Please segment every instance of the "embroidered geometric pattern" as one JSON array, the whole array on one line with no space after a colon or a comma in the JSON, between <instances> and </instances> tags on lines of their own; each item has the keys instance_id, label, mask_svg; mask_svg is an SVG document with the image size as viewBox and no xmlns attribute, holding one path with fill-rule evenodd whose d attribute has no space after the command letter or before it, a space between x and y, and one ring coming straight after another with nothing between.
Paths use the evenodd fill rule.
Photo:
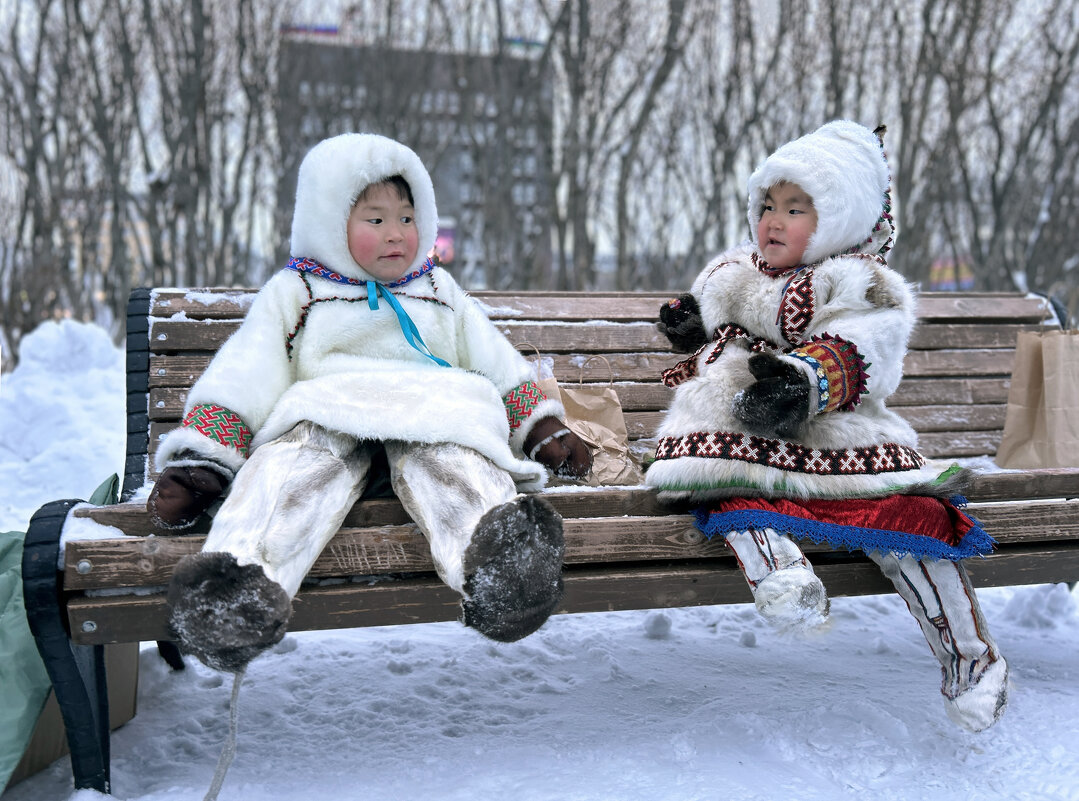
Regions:
<instances>
[{"instance_id":1,"label":"embroidered geometric pattern","mask_svg":"<svg viewBox=\"0 0 1079 801\"><path fill-rule=\"evenodd\" d=\"M817 410L818 414L826 410L829 399L829 383L827 373L825 369L818 360L798 351L794 351L789 354L794 358L799 359L809 365L814 372L816 377L818 392L818 406Z\"/></svg>"},{"instance_id":2,"label":"embroidered geometric pattern","mask_svg":"<svg viewBox=\"0 0 1079 801\"><path fill-rule=\"evenodd\" d=\"M860 402L861 394L866 391L867 366L854 343L825 333L822 337L815 337L809 342L791 351L790 355L813 363L819 379L823 370L828 388L820 393L824 405L819 407L820 412L851 409Z\"/></svg>"},{"instance_id":3,"label":"embroidered geometric pattern","mask_svg":"<svg viewBox=\"0 0 1079 801\"><path fill-rule=\"evenodd\" d=\"M346 277L330 269L316 260L308 258L293 258L287 264L285 269L290 269L302 273L309 273L337 283L358 286L365 285L366 281ZM433 270L436 265L432 259L427 258L420 268L394 281L383 285L392 288L401 286Z\"/></svg>"},{"instance_id":4,"label":"embroidered geometric pattern","mask_svg":"<svg viewBox=\"0 0 1079 801\"><path fill-rule=\"evenodd\" d=\"M547 397L535 381L529 381L509 391L503 399L511 431L515 431L531 414L534 409Z\"/></svg>"},{"instance_id":5,"label":"embroidered geometric pattern","mask_svg":"<svg viewBox=\"0 0 1079 801\"><path fill-rule=\"evenodd\" d=\"M742 339L749 343L750 350L760 352L773 346L763 339L749 335L747 331L736 324L728 323L717 327L712 338L715 344L707 343L699 348L693 355L662 372L662 382L669 387L674 387L698 375L698 360L701 353L708 347L712 347L712 351L706 359L704 364L711 364L717 360L731 340Z\"/></svg>"},{"instance_id":6,"label":"embroidered geometric pattern","mask_svg":"<svg viewBox=\"0 0 1079 801\"><path fill-rule=\"evenodd\" d=\"M802 264L789 267L779 268L773 267L766 261L755 251L751 255L751 261L756 268L763 274L774 277L801 270L808 265Z\"/></svg>"},{"instance_id":7,"label":"embroidered geometric pattern","mask_svg":"<svg viewBox=\"0 0 1079 801\"><path fill-rule=\"evenodd\" d=\"M222 445L236 449L241 455L246 456L253 436L251 431L237 414L222 406L213 404L198 404L185 417L181 426L193 428L204 436L217 442Z\"/></svg>"},{"instance_id":8,"label":"embroidered geometric pattern","mask_svg":"<svg viewBox=\"0 0 1079 801\"><path fill-rule=\"evenodd\" d=\"M812 279L813 271L808 269L791 277L784 288L777 316L777 322L780 326L786 341L793 345L798 343L803 339L802 335L808 327L815 312L815 296Z\"/></svg>"},{"instance_id":9,"label":"embroidered geometric pattern","mask_svg":"<svg viewBox=\"0 0 1079 801\"><path fill-rule=\"evenodd\" d=\"M782 470L812 475L872 475L918 469L925 464L924 458L914 449L895 443L860 448L827 450L812 449L784 440L760 437L736 432L698 432L678 437L664 437L657 443L656 460L690 457L725 459L758 464Z\"/></svg>"},{"instance_id":10,"label":"embroidered geometric pattern","mask_svg":"<svg viewBox=\"0 0 1079 801\"><path fill-rule=\"evenodd\" d=\"M669 387L674 387L696 376L697 374L697 360L702 351L709 346L709 342L703 345L689 357L679 362L674 366L663 371L661 375L662 383Z\"/></svg>"}]
</instances>

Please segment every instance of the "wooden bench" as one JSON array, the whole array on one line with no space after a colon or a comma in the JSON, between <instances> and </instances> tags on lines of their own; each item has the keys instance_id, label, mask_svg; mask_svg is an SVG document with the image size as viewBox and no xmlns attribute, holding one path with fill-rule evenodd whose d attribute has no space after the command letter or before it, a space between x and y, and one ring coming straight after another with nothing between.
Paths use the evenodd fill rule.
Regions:
<instances>
[{"instance_id":1,"label":"wooden bench","mask_svg":"<svg viewBox=\"0 0 1079 801\"><path fill-rule=\"evenodd\" d=\"M112 506L72 508L77 501L58 501L39 510L28 533L24 575L32 622L68 724L76 786L108 791L107 699L100 650L109 643L167 639L164 590L177 559L200 549L207 527L179 536L154 528L144 508L146 485L155 479L151 458L161 435L179 423L187 390L242 318L253 296L252 290L141 290L132 293L128 315L128 443L122 501ZM751 602L750 591L721 539L706 541L694 526L689 509L664 507L643 487L571 488L544 491L566 522L565 613ZM889 403L920 431L922 453L935 460L993 455L1001 437L1016 334L1056 324L1048 302L1016 294L923 294L901 388ZM653 325L665 293L474 293L512 343L525 343L554 358L556 375L565 381L607 382L608 366L587 356L601 353L611 366L631 438L645 451L672 393L658 381L661 371L680 359ZM292 631L451 620L458 617L458 597L435 577L426 542L394 498L359 501L314 567L294 603ZM985 472L973 484L970 510L1000 542L997 553L968 563L976 587L1079 580L1079 469ZM862 555L810 546L806 549L832 597L892 592L891 583ZM74 523L115 527L117 537L66 541L63 572L55 570L62 529Z\"/></svg>"}]
</instances>

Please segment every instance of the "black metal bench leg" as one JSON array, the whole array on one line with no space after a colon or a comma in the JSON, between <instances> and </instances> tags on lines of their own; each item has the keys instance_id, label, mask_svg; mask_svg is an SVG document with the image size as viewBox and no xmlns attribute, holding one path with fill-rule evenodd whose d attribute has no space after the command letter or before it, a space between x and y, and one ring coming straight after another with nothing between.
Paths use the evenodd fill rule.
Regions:
<instances>
[{"instance_id":1,"label":"black metal bench leg","mask_svg":"<svg viewBox=\"0 0 1079 801\"><path fill-rule=\"evenodd\" d=\"M45 504L31 519L24 546L22 569L24 598L28 622L50 678L66 729L75 788L110 793L110 733L104 650L104 645L85 646L72 644L65 622L57 568L62 527L70 509L81 501L65 500Z\"/></svg>"}]
</instances>

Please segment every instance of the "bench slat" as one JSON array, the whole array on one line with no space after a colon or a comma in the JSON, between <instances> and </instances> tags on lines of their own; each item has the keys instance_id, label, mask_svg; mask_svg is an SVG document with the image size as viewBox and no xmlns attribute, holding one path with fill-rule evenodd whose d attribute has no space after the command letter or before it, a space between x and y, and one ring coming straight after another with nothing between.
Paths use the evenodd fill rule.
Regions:
<instances>
[{"instance_id":1,"label":"bench slat","mask_svg":"<svg viewBox=\"0 0 1079 801\"><path fill-rule=\"evenodd\" d=\"M716 559L703 564L632 567L567 569L564 579L566 590L560 612L592 612L750 602L750 591L732 559ZM455 620L459 614L459 600L454 592L431 576L367 584L350 583L302 589L294 601L291 631ZM73 643L88 644L169 639L163 594L133 596L75 597L68 604L68 617ZM1079 575L1079 542L1017 548L982 559L968 561L967 566L975 587L1052 582ZM814 564L831 597L894 592L891 583L863 556Z\"/></svg>"},{"instance_id":2,"label":"bench slat","mask_svg":"<svg viewBox=\"0 0 1079 801\"><path fill-rule=\"evenodd\" d=\"M707 540L696 528L690 515L671 514L663 516L569 518L564 521L567 565L614 562L700 559L722 557L728 552L720 539ZM204 536L184 536L72 541L66 548L64 587L83 590L104 587L152 587L166 584L176 562L183 556L200 550ZM343 527L314 563L309 575L314 578L430 571L434 569L427 542L413 523L363 528ZM1079 538L1079 500L1020 503L986 503L973 506L970 512L1005 546ZM832 552L833 548L804 543L806 553Z\"/></svg>"},{"instance_id":3,"label":"bench slat","mask_svg":"<svg viewBox=\"0 0 1079 801\"><path fill-rule=\"evenodd\" d=\"M520 347L527 343L545 353L604 353L624 351L670 352L669 341L655 328L654 321L650 320L617 322L608 320L570 321L500 321L496 326L511 342ZM1013 348L1019 332L1040 330L1040 326L1032 323L1018 324L1009 322L994 324L957 323L916 326L908 346L913 349L984 349ZM238 320L179 320L154 320L150 334L150 344L152 352L215 351L239 326ZM522 351L532 352L531 348L521 347Z\"/></svg>"},{"instance_id":4,"label":"bench slat","mask_svg":"<svg viewBox=\"0 0 1079 801\"><path fill-rule=\"evenodd\" d=\"M494 319L526 319L531 316L541 319L637 319L650 320L656 318L659 304L674 296L676 292L621 293L615 292L561 293L556 299L544 292L511 292L476 291L471 294L486 305ZM1043 298L1012 293L975 293L928 292L919 294L918 318L928 321L1000 321L1037 323L1053 317L1049 305ZM243 317L256 290L252 288L234 289L212 288L184 290L156 289L153 294L150 314L156 318L166 318L179 314L194 319L221 319Z\"/></svg>"}]
</instances>

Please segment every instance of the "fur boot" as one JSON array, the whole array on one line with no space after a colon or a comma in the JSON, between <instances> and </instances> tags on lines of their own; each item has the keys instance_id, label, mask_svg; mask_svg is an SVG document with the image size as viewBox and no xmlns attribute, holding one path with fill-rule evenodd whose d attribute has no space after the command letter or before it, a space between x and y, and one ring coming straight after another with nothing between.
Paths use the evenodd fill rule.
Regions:
<instances>
[{"instance_id":1,"label":"fur boot","mask_svg":"<svg viewBox=\"0 0 1079 801\"><path fill-rule=\"evenodd\" d=\"M786 631L807 630L821 626L827 621L830 605L825 588L814 572L811 565L793 540L768 528L729 533L726 538L727 546L735 553L740 567L753 593L755 605L759 613L777 629Z\"/></svg>"},{"instance_id":2,"label":"fur boot","mask_svg":"<svg viewBox=\"0 0 1079 801\"><path fill-rule=\"evenodd\" d=\"M510 642L520 639L537 630L557 607L563 593L562 568L564 544L561 516L546 502L534 496L525 496L490 509L478 522L464 556L466 598L463 602L463 622L495 641Z\"/></svg>"},{"instance_id":3,"label":"fur boot","mask_svg":"<svg viewBox=\"0 0 1079 801\"><path fill-rule=\"evenodd\" d=\"M283 638L291 612L290 598L281 586L268 578L260 565L239 565L232 554L223 552L203 552L184 557L175 568L167 593L170 628L184 651L195 656L212 669L236 673L243 669L251 660Z\"/></svg>"},{"instance_id":4,"label":"fur boot","mask_svg":"<svg viewBox=\"0 0 1079 801\"><path fill-rule=\"evenodd\" d=\"M941 664L943 694L948 715L957 725L974 732L989 728L1002 716L1007 703L1008 667L991 636L965 569L959 564L945 560L918 560L910 556L899 557L893 553L871 553L871 557L893 583L920 626L933 653Z\"/></svg>"}]
</instances>

